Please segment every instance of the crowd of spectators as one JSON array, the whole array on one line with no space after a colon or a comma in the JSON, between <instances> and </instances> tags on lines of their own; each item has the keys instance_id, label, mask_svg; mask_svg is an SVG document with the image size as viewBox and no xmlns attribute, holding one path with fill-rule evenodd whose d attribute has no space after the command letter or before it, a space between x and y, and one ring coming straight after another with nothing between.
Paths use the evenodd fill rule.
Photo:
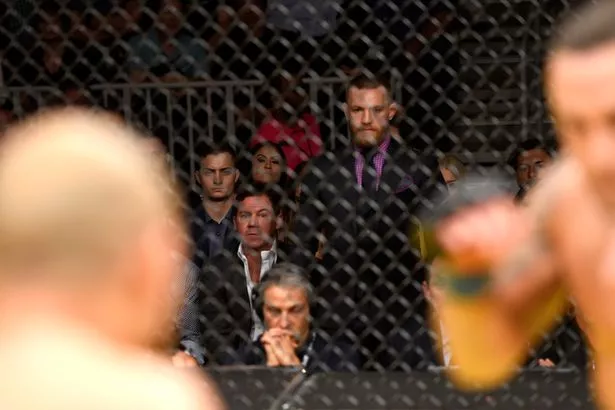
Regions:
<instances>
[{"instance_id":1,"label":"crowd of spectators","mask_svg":"<svg viewBox=\"0 0 615 410\"><path fill-rule=\"evenodd\" d=\"M200 154L201 166L198 176L202 189L201 202L196 204L191 228L195 263L201 267L201 343L207 363L221 365L236 364L301 365L312 337L320 343L311 365L315 369L397 371L423 370L455 362L447 353L445 335L429 331L428 310L438 310L438 279L430 277L429 266L408 238L413 226L412 215L439 191L454 188L467 171L467 166L454 156L438 157L412 149L392 136L390 121L397 109L385 79L359 74L349 82L346 95L346 107L353 145L310 158L293 171L286 164L286 156L280 146L270 142L256 144L251 163L242 172L237 168L235 152L228 146L209 148ZM528 366L579 368L585 365L586 358L581 333L571 312L536 350L528 350ZM537 140L526 140L516 149L510 159L520 191L516 195L519 205L550 162L553 153ZM273 269L285 279L285 273L306 278L306 283L285 286L296 290L295 296L287 295L287 306L304 306L305 321L309 317L309 338L295 338L296 342L285 344L280 328L291 338L306 326L289 307L287 311L258 291ZM268 321L267 308L278 313L281 322ZM440 341L442 350L433 349Z\"/></svg>"},{"instance_id":2,"label":"crowd of spectators","mask_svg":"<svg viewBox=\"0 0 615 410\"><path fill-rule=\"evenodd\" d=\"M450 74L455 66L454 52L438 53L437 49L453 50L451 35L462 13L451 9L450 2L410 2L399 11L388 2L273 0L202 1L160 0L149 2L131 1L96 1L88 8L81 2L42 1L35 4L36 15L2 54L3 82L9 86L48 86L58 89L65 102L104 105L87 89L91 84L112 83L181 85L200 80L265 78L272 92L262 96L258 107L235 101L232 110L252 113L255 121L247 137L201 135L196 152L187 152L199 162L195 174L181 177L199 188L195 191L186 185L192 252L186 263L188 290L178 328L180 340L175 359L198 365L235 365L300 366L309 371L346 370L402 371L423 370L455 362L446 352L446 335L429 331L429 310L438 308L438 281L429 275L429 266L408 238L417 227L414 215L437 193L452 189L467 167L455 156L437 157L436 135L447 134L445 129L454 98L447 99L443 112L436 102L456 86ZM329 131L345 133L349 144L332 151L325 148L327 137L300 82L305 76L353 74L341 97L344 126ZM586 357L572 312L536 352L528 352L528 366L583 366ZM519 205L553 155L538 141L525 141L509 161L517 173ZM387 75L397 68L415 94L401 96L415 102L408 109L393 99L390 76L365 74L385 61ZM170 148L158 129L151 129L154 152L166 155ZM430 138L427 145L415 145L407 126ZM53 102L18 100L25 112ZM170 121L199 123L200 118L186 118L185 111ZM394 122L399 116L412 119L396 127ZM387 26L385 39L374 35ZM14 100L4 110L10 114ZM177 104L190 104L189 98Z\"/></svg>"}]
</instances>

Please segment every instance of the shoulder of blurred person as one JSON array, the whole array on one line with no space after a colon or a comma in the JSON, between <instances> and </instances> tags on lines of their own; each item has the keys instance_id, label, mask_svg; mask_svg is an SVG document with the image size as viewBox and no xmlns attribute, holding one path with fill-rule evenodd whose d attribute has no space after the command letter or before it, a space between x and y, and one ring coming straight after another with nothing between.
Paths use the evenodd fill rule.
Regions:
<instances>
[{"instance_id":1,"label":"shoulder of blurred person","mask_svg":"<svg viewBox=\"0 0 615 410\"><path fill-rule=\"evenodd\" d=\"M0 407L8 409L118 409L141 408L167 410L178 408L199 410L212 407L212 400L218 401L216 408L224 408L213 384L197 372L191 373L177 369L165 361L146 354L112 347L100 339L100 335L62 324L45 322L14 330L11 338L4 338L0 345L0 358L4 369L0 381L5 389L0 401ZM23 395L26 391L31 391L35 385L36 394ZM207 401L201 399L208 396Z\"/></svg>"}]
</instances>

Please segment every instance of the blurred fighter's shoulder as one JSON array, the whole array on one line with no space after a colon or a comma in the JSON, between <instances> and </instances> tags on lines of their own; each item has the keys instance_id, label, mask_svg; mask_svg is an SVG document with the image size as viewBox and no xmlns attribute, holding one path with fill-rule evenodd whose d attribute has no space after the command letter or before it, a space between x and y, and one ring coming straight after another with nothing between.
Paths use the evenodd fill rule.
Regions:
<instances>
[{"instance_id":1,"label":"blurred fighter's shoulder","mask_svg":"<svg viewBox=\"0 0 615 410\"><path fill-rule=\"evenodd\" d=\"M106 343L96 335L73 328L41 325L36 327L19 326L10 336L4 337L0 343L0 360L3 364L0 376L3 391L0 395L0 409L35 409L40 410L61 408L68 410L95 409L132 410L141 408L151 410L184 409L188 410L223 409L224 406L212 384L203 378L172 367L170 363L139 352L119 350Z\"/></svg>"}]
</instances>

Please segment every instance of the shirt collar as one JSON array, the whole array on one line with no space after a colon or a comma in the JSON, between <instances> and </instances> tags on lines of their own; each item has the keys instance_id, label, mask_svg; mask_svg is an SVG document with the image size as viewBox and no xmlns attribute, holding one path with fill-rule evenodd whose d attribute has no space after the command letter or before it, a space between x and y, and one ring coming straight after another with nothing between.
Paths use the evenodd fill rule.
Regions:
<instances>
[{"instance_id":1,"label":"shirt collar","mask_svg":"<svg viewBox=\"0 0 615 410\"><path fill-rule=\"evenodd\" d=\"M271 249L263 251L260 252L261 256L261 258L263 261L268 259L272 257L276 258L277 256L277 240L274 240ZM243 260L245 260L246 256L244 252L243 251L243 242L240 242L237 253L239 257Z\"/></svg>"},{"instance_id":2,"label":"shirt collar","mask_svg":"<svg viewBox=\"0 0 615 410\"><path fill-rule=\"evenodd\" d=\"M225 221L229 222L233 222L233 219L235 215L236 209L234 205L233 205L226 214L221 221L221 223ZM201 208L203 215L204 215L203 220L207 223L215 222L211 216L208 213L205 208L203 204L201 204Z\"/></svg>"}]
</instances>

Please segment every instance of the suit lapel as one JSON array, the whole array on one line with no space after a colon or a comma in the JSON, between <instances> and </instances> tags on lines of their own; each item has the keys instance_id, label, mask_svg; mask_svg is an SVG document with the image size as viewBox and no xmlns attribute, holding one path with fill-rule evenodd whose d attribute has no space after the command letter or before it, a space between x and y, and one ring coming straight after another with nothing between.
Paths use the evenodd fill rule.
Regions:
<instances>
[{"instance_id":1,"label":"suit lapel","mask_svg":"<svg viewBox=\"0 0 615 410\"><path fill-rule=\"evenodd\" d=\"M380 181L379 188L376 194L376 200L380 203L386 203L391 196L395 194L398 188L407 176L408 168L407 170L406 157L403 151L403 147L394 139L392 139L385 157L385 161Z\"/></svg>"},{"instance_id":2,"label":"suit lapel","mask_svg":"<svg viewBox=\"0 0 615 410\"><path fill-rule=\"evenodd\" d=\"M337 171L335 174L338 182L336 184L341 191L340 197L347 201L348 205L345 209L344 215L340 215L341 220L350 221L349 227L354 230L353 234L356 235L362 231L364 227L356 225L359 220L358 216L362 211L360 204L362 204L361 198L364 194L361 187L358 184L356 173L356 165L354 153L354 149L350 149L340 162Z\"/></svg>"},{"instance_id":3,"label":"suit lapel","mask_svg":"<svg viewBox=\"0 0 615 410\"><path fill-rule=\"evenodd\" d=\"M237 295L241 297L247 304L246 306L249 306L251 295L248 294L247 286L247 282L245 274L245 270L243 262L240 258L236 253L234 256L236 264L236 273L234 280Z\"/></svg>"},{"instance_id":4,"label":"suit lapel","mask_svg":"<svg viewBox=\"0 0 615 410\"><path fill-rule=\"evenodd\" d=\"M354 150L350 150L344 157L335 173L336 175L336 180L339 181L339 189L343 190L345 195L341 197L348 199L349 204L354 205L356 204L359 198L361 188L358 185L356 174L355 163Z\"/></svg>"}]
</instances>

